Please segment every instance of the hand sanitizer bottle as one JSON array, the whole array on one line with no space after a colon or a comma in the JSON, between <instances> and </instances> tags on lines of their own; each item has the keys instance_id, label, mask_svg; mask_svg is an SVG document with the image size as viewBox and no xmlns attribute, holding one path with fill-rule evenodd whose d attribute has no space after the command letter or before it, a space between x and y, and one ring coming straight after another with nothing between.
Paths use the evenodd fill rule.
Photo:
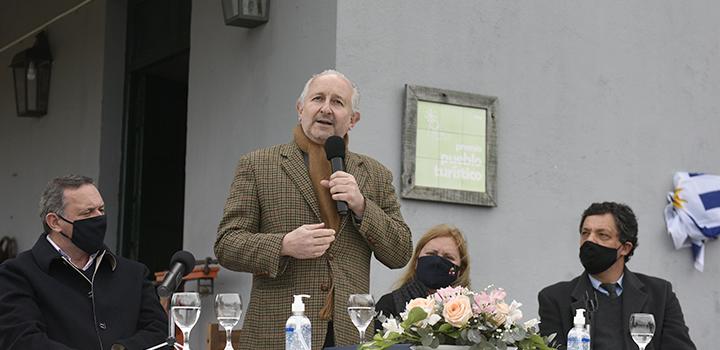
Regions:
<instances>
[{"instance_id":1,"label":"hand sanitizer bottle","mask_svg":"<svg viewBox=\"0 0 720 350\"><path fill-rule=\"evenodd\" d=\"M567 341L567 350L590 350L590 335L588 331L585 326L585 309L577 309L576 314L574 318L574 327L568 332Z\"/></svg>"},{"instance_id":2,"label":"hand sanitizer bottle","mask_svg":"<svg viewBox=\"0 0 720 350\"><path fill-rule=\"evenodd\" d=\"M310 298L310 295L294 295L294 301L292 305L292 314L286 322L285 331L285 350L311 350L311 324L309 319L304 315L305 307L302 298Z\"/></svg>"}]
</instances>

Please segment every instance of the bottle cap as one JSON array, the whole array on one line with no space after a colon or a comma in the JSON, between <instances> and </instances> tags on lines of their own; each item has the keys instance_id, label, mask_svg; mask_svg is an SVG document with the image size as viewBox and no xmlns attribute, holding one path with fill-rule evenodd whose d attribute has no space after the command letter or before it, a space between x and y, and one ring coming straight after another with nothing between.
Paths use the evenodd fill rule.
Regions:
<instances>
[{"instance_id":1,"label":"bottle cap","mask_svg":"<svg viewBox=\"0 0 720 350\"><path fill-rule=\"evenodd\" d=\"M574 325L580 325L584 326L585 324L585 318L584 314L586 310L581 308L576 310L576 314L574 318Z\"/></svg>"},{"instance_id":2,"label":"bottle cap","mask_svg":"<svg viewBox=\"0 0 720 350\"><path fill-rule=\"evenodd\" d=\"M294 301L292 305L292 312L304 312L305 310L305 306L303 302L302 298L310 298L310 295L306 295L302 294L304 295L294 295Z\"/></svg>"}]
</instances>

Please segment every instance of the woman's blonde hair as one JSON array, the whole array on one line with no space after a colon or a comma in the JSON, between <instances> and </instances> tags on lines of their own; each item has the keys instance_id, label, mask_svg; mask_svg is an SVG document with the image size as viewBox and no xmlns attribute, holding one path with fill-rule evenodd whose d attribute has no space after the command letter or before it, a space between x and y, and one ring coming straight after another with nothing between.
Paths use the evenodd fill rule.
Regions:
<instances>
[{"instance_id":1,"label":"woman's blonde hair","mask_svg":"<svg viewBox=\"0 0 720 350\"><path fill-rule=\"evenodd\" d=\"M463 235L459 229L453 226L445 224L440 224L431 228L420 238L415 247L413 255L404 274L396 284L396 288L404 285L414 279L416 274L417 261L421 251L427 243L433 239L441 237L452 237L458 248L460 255L460 270L457 279L453 282L452 286L459 286L470 287L469 258L467 248L467 244Z\"/></svg>"}]
</instances>

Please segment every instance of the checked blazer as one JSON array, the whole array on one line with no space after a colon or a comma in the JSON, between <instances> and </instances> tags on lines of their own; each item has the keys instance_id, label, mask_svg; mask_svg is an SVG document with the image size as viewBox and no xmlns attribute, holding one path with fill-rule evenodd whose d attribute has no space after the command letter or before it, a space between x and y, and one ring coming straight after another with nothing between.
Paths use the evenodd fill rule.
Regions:
<instances>
[{"instance_id":1,"label":"checked blazer","mask_svg":"<svg viewBox=\"0 0 720 350\"><path fill-rule=\"evenodd\" d=\"M291 312L292 295L307 294L312 297L305 301L306 309L305 314L312 322L312 349L320 349L326 336L327 322L319 319L319 312L325 302L330 286L334 285L335 304L333 317L336 345L357 344L358 334L347 313L346 304L349 294L369 292L370 259L372 254L385 265L393 269L404 267L412 253L411 233L402 217L389 170L370 157L350 152L346 156L346 171L354 176L366 201L366 208L362 220L356 223L351 215L341 216L341 223L334 242L323 256L315 259L298 259L280 255L283 236L302 225L321 222L319 208L302 152L294 142L258 150L245 155L239 161L219 227L214 249L221 265L231 270L253 273L253 282L250 300L240 337L240 349L284 349L284 325Z\"/></svg>"}]
</instances>

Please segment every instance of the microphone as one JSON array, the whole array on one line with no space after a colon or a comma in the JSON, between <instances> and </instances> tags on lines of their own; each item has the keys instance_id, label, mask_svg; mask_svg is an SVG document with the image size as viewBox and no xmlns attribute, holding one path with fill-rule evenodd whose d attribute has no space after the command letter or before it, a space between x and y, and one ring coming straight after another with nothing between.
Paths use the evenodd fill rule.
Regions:
<instances>
[{"instance_id":1,"label":"microphone","mask_svg":"<svg viewBox=\"0 0 720 350\"><path fill-rule=\"evenodd\" d=\"M178 287L182 278L193 270L196 262L194 257L190 252L184 251L177 251L172 257L170 263L171 268L165 277L161 285L157 287L157 292L160 297L169 297Z\"/></svg>"},{"instance_id":2,"label":"microphone","mask_svg":"<svg viewBox=\"0 0 720 350\"><path fill-rule=\"evenodd\" d=\"M343 138L336 136L331 136L326 141L324 146L327 158L331 163L332 171L333 173L337 171L344 171L345 145ZM347 203L343 201L336 201L337 212L341 215L346 215L348 211Z\"/></svg>"},{"instance_id":3,"label":"microphone","mask_svg":"<svg viewBox=\"0 0 720 350\"><path fill-rule=\"evenodd\" d=\"M586 289L585 294L585 299L587 319L589 324L588 326L588 330L590 333L592 339L594 335L595 327L595 319L594 315L598 309L599 305L597 297L597 293L593 290L592 298Z\"/></svg>"}]
</instances>

